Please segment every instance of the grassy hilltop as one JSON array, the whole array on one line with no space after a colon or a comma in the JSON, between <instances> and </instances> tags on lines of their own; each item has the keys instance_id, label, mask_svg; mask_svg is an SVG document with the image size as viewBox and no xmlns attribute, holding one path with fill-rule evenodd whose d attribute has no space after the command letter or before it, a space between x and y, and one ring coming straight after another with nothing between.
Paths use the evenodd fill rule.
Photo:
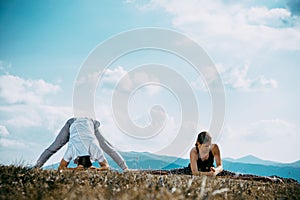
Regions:
<instances>
[{"instance_id":1,"label":"grassy hilltop","mask_svg":"<svg viewBox=\"0 0 300 200\"><path fill-rule=\"evenodd\" d=\"M100 172L92 170L74 171L66 171L31 169L18 166L0 166L0 199L92 199L164 199L258 199L290 199L299 199L300 195L300 186L298 182L285 181L283 182L268 182L249 180L234 179L227 177L194 177L186 175L155 175L138 172L131 172L121 173L112 171Z\"/></svg>"}]
</instances>

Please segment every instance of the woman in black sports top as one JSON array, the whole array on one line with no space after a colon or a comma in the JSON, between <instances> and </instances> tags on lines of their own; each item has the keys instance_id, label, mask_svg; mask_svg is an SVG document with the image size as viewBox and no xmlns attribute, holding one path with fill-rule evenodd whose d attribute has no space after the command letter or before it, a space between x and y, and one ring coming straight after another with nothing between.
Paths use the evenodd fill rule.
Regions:
<instances>
[{"instance_id":1,"label":"woman in black sports top","mask_svg":"<svg viewBox=\"0 0 300 200\"><path fill-rule=\"evenodd\" d=\"M196 175L200 175L215 176L221 172L223 171L222 162L219 148L217 144L212 144L212 139L209 133L205 131L204 131L200 133L199 132L195 147L192 148L190 152L190 163L187 167L181 168L177 168L169 170L154 170L150 171L150 173L157 174L177 174ZM214 160L216 164L216 167L214 167Z\"/></svg>"},{"instance_id":2,"label":"woman in black sports top","mask_svg":"<svg viewBox=\"0 0 300 200\"><path fill-rule=\"evenodd\" d=\"M217 144L212 144L212 139L209 133L205 131L198 134L197 143L196 141L196 146L191 149L190 154L190 163L189 167L193 175L203 175L214 176L218 174L223 171L222 162L219 148ZM214 159L216 163L216 167L214 167Z\"/></svg>"}]
</instances>

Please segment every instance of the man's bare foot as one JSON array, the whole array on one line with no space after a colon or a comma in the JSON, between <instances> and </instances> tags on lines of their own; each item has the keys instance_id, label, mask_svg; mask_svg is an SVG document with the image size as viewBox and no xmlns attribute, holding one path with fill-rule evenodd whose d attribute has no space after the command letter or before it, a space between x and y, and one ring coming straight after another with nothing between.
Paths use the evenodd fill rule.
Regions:
<instances>
[{"instance_id":1,"label":"man's bare foot","mask_svg":"<svg viewBox=\"0 0 300 200\"><path fill-rule=\"evenodd\" d=\"M98 170L103 171L108 170L110 168L108 163L105 159L103 162L99 162L99 163L101 167L99 168L98 169Z\"/></svg>"},{"instance_id":2,"label":"man's bare foot","mask_svg":"<svg viewBox=\"0 0 300 200\"><path fill-rule=\"evenodd\" d=\"M94 170L103 171L109 170L109 166L103 166L99 168L95 167L96 166L92 166L88 169Z\"/></svg>"},{"instance_id":3,"label":"man's bare foot","mask_svg":"<svg viewBox=\"0 0 300 200\"><path fill-rule=\"evenodd\" d=\"M83 170L84 169L83 165L78 165L76 168L76 170Z\"/></svg>"},{"instance_id":4,"label":"man's bare foot","mask_svg":"<svg viewBox=\"0 0 300 200\"><path fill-rule=\"evenodd\" d=\"M98 169L98 170L103 171L109 170L110 166L109 168L109 165L104 165L99 168Z\"/></svg>"}]
</instances>

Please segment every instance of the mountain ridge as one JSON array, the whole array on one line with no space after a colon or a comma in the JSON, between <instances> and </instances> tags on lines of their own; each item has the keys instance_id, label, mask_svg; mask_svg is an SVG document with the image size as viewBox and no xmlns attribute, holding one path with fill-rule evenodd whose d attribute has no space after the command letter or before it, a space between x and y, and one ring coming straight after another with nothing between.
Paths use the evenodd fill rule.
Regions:
<instances>
[{"instance_id":1,"label":"mountain ridge","mask_svg":"<svg viewBox=\"0 0 300 200\"><path fill-rule=\"evenodd\" d=\"M259 164L269 166L283 166L298 167L296 168L300 167L300 160L288 163L283 163L274 161L266 160L262 159L252 155L247 155L240 158L235 158L237 159L226 157L222 159L225 160L232 162L235 162L249 164Z\"/></svg>"}]
</instances>

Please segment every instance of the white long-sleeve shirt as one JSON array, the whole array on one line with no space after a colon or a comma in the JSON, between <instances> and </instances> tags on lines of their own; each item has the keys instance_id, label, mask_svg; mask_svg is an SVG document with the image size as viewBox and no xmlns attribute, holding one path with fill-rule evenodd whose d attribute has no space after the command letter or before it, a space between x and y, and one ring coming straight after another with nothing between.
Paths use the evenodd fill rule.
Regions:
<instances>
[{"instance_id":1,"label":"white long-sleeve shirt","mask_svg":"<svg viewBox=\"0 0 300 200\"><path fill-rule=\"evenodd\" d=\"M53 142L49 147L45 149L38 159L35 165L35 167L39 168L43 166L46 161L55 153L69 141L70 133L69 129L72 124L76 119L77 118L70 118L65 124L62 128L57 136ZM102 135L99 130L100 123L96 120L92 120L94 125L95 135L98 141L100 146L103 150L105 152L122 168L120 169L126 169L127 167L126 163L122 157L116 150Z\"/></svg>"},{"instance_id":2,"label":"white long-sleeve shirt","mask_svg":"<svg viewBox=\"0 0 300 200\"><path fill-rule=\"evenodd\" d=\"M99 147L96 142L96 137L94 133L94 124L92 120L88 118L77 118L71 125L69 130L70 132L70 136L67 151L65 152L64 159L65 161L70 162L71 160L75 160L75 164L79 156L90 156L90 159L93 161L103 162L105 159L102 151Z\"/></svg>"}]
</instances>

